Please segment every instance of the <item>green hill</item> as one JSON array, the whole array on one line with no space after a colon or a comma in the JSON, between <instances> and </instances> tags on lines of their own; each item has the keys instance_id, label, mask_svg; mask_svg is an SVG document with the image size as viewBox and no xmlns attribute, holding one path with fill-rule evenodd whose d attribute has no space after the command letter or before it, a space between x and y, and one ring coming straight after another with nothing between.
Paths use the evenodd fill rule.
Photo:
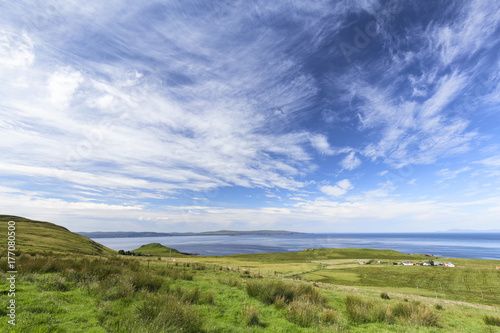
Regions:
<instances>
[{"instance_id":1,"label":"green hill","mask_svg":"<svg viewBox=\"0 0 500 333\"><path fill-rule=\"evenodd\" d=\"M7 233L8 221L15 221L16 243L16 250L23 252L48 252L93 255L110 255L118 253L84 236L74 233L63 227L52 223L32 220L16 216L6 215L0 215L0 244L7 244ZM2 252L5 252L7 246L2 246Z\"/></svg>"},{"instance_id":2,"label":"green hill","mask_svg":"<svg viewBox=\"0 0 500 333\"><path fill-rule=\"evenodd\" d=\"M163 257L169 257L170 255L178 257L180 256L189 255L189 254L179 252L178 250L165 246L159 243L152 243L144 245L143 245L137 249L136 249L130 252L140 253L146 255L156 256Z\"/></svg>"}]
</instances>

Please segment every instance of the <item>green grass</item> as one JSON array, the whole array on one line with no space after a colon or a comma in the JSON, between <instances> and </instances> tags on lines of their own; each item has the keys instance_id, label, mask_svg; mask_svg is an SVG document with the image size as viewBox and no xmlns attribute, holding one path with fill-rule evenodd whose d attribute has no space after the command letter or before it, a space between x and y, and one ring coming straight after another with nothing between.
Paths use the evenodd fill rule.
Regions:
<instances>
[{"instance_id":1,"label":"green grass","mask_svg":"<svg viewBox=\"0 0 500 333\"><path fill-rule=\"evenodd\" d=\"M88 238L72 232L65 228L52 223L32 220L20 217L7 215L0 215L0 244L7 244L7 233L8 221L16 221L16 251L39 253L43 252L64 253L70 253L82 255L91 255L106 256L116 254L116 251L110 249ZM6 247L2 246L0 251L1 255L5 255L6 251Z\"/></svg>"},{"instance_id":2,"label":"green grass","mask_svg":"<svg viewBox=\"0 0 500 333\"><path fill-rule=\"evenodd\" d=\"M415 295L434 296L447 299L493 305L500 304L500 270L493 269L487 262L480 266L482 260L476 260L474 266L449 268L443 267L403 266L369 266L347 267L340 270L334 269L319 270L315 272L303 274L304 278L312 281L351 286L379 289L388 292L410 293Z\"/></svg>"},{"instance_id":3,"label":"green grass","mask_svg":"<svg viewBox=\"0 0 500 333\"><path fill-rule=\"evenodd\" d=\"M7 324L6 308L9 297L5 297L8 289L5 273L7 265L5 256L0 261L0 327L7 332L62 332L315 332L500 332L498 309L490 306L500 304L500 272L493 269L497 261L453 259L456 268L392 266L392 262L407 259L415 261L427 259L418 255L408 255L388 250L348 249L327 249L309 250L296 253L279 253L217 257L184 256L172 249L177 261L165 260L171 249L154 243L138 248L140 252L162 258L119 256L112 250L96 252L83 236L77 237L66 229L44 222L17 220L22 255L17 258L18 275L16 299L17 326L12 327ZM359 266L358 260L373 261L370 265ZM14 218L3 216L4 221ZM63 240L68 248L61 247ZM375 264L379 260L386 264Z\"/></svg>"},{"instance_id":4,"label":"green grass","mask_svg":"<svg viewBox=\"0 0 500 333\"><path fill-rule=\"evenodd\" d=\"M18 325L11 332L45 332L241 332L292 332L371 331L375 332L412 330L420 332L453 331L474 332L489 328L495 330L500 328L487 324L482 317L489 316L496 318L493 310L448 304L443 310L434 309L434 299L430 298L428 302L417 303L413 301L406 302L395 296L388 300L380 299L380 293L372 293L359 289L357 295L336 289L334 285L322 285L314 286L312 282L292 280L267 276L244 278L235 270L201 269L195 264L186 265L161 262L148 267L144 258L127 258L111 257L107 259L64 257L55 257L48 255L33 256L25 254L19 260ZM0 273L0 290L5 290L6 284L4 275ZM5 328L7 319L4 315L0 320L0 326ZM5 308L6 297L2 297L1 309ZM1 269L5 270L5 259L0 260Z\"/></svg>"}]
</instances>

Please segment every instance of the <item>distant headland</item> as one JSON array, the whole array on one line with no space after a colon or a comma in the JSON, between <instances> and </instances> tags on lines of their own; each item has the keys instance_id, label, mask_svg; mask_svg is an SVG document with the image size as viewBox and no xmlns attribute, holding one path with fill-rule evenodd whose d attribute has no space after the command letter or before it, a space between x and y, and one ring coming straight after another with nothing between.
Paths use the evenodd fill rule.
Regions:
<instances>
[{"instance_id":1,"label":"distant headland","mask_svg":"<svg viewBox=\"0 0 500 333\"><path fill-rule=\"evenodd\" d=\"M262 230L244 231L222 230L217 231L211 231L195 233L193 232L174 232L170 233L148 232L124 232L120 231L114 232L104 232L100 231L94 232L78 232L78 234L82 235L89 238L123 238L146 237L158 237L181 236L202 236L225 235L231 236L250 235L282 235L303 234L305 233L280 230Z\"/></svg>"}]
</instances>

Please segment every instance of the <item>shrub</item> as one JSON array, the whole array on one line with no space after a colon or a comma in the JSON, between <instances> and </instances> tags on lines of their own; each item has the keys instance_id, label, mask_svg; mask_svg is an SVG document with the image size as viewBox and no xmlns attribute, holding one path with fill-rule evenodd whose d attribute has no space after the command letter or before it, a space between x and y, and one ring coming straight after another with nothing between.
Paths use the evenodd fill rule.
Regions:
<instances>
[{"instance_id":1,"label":"shrub","mask_svg":"<svg viewBox=\"0 0 500 333\"><path fill-rule=\"evenodd\" d=\"M382 299L390 300L390 299L389 295L385 292L382 292L380 296Z\"/></svg>"},{"instance_id":2,"label":"shrub","mask_svg":"<svg viewBox=\"0 0 500 333\"><path fill-rule=\"evenodd\" d=\"M244 305L241 311L241 315L244 323L248 326L254 326L261 325L259 319L259 309L254 306L248 306Z\"/></svg>"},{"instance_id":3,"label":"shrub","mask_svg":"<svg viewBox=\"0 0 500 333\"><path fill-rule=\"evenodd\" d=\"M285 313L285 317L290 321L302 327L309 327L318 322L318 318L317 314L319 310L318 307L307 301L298 300L294 300L289 304Z\"/></svg>"},{"instance_id":4,"label":"shrub","mask_svg":"<svg viewBox=\"0 0 500 333\"><path fill-rule=\"evenodd\" d=\"M485 315L483 318L484 323L487 325L496 326L500 326L500 317L491 316L489 315Z\"/></svg>"}]
</instances>

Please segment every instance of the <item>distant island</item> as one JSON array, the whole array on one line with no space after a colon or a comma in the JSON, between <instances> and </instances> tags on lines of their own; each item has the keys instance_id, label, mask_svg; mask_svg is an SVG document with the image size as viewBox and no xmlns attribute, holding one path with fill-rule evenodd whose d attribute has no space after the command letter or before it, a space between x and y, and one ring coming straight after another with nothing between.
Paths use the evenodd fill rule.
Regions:
<instances>
[{"instance_id":1,"label":"distant island","mask_svg":"<svg viewBox=\"0 0 500 333\"><path fill-rule=\"evenodd\" d=\"M114 232L104 232L100 231L94 232L77 232L81 235L90 238L123 238L146 237L158 237L181 236L200 236L223 235L235 236L246 235L282 235L303 234L305 233L280 230L265 230L243 231L221 230L217 231L211 231L195 233L193 232L176 232L170 233L148 232L124 232L120 231Z\"/></svg>"}]
</instances>

